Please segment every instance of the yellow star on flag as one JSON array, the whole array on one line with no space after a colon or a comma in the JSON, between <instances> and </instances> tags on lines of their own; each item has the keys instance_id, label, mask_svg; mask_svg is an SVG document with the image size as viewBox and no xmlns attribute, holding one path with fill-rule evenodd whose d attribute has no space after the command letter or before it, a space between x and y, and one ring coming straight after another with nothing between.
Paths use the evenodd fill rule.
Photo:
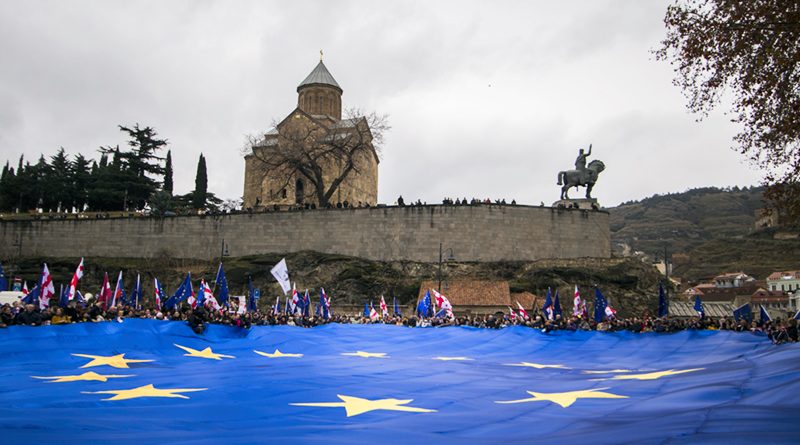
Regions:
<instances>
[{"instance_id":1,"label":"yellow star on flag","mask_svg":"<svg viewBox=\"0 0 800 445\"><path fill-rule=\"evenodd\" d=\"M106 382L112 378L122 378L131 377L134 375L104 375L89 371L79 375L55 376L31 376L32 378L39 379L48 380L47 383L56 383L80 381L95 381Z\"/></svg>"},{"instance_id":2,"label":"yellow star on flag","mask_svg":"<svg viewBox=\"0 0 800 445\"><path fill-rule=\"evenodd\" d=\"M224 358L236 358L233 356L215 353L208 347L202 350L198 350L176 344L173 345L189 353L183 356L192 357L203 358L208 359L221 360Z\"/></svg>"},{"instance_id":3,"label":"yellow star on flag","mask_svg":"<svg viewBox=\"0 0 800 445\"><path fill-rule=\"evenodd\" d=\"M497 401L494 403L503 404L508 404L534 402L541 401L549 401L557 404L565 408L570 406L575 403L578 399L589 398L606 399L627 398L629 397L601 391L609 388L599 388L597 389L584 390L556 393L542 393L530 391L525 391L533 397L531 398L507 401Z\"/></svg>"},{"instance_id":4,"label":"yellow star on flag","mask_svg":"<svg viewBox=\"0 0 800 445\"><path fill-rule=\"evenodd\" d=\"M686 373L693 372L705 369L706 368L693 368L695 369L675 370L670 369L670 370L646 373L638 374L631 374L617 375L612 377L606 380L654 380L659 379L663 377L677 375Z\"/></svg>"},{"instance_id":5,"label":"yellow star on flag","mask_svg":"<svg viewBox=\"0 0 800 445\"><path fill-rule=\"evenodd\" d=\"M434 360L447 361L470 361L474 360L474 359L466 357L459 357L461 356L453 357L443 356L433 357Z\"/></svg>"},{"instance_id":6,"label":"yellow star on flag","mask_svg":"<svg viewBox=\"0 0 800 445\"><path fill-rule=\"evenodd\" d=\"M551 365L541 364L526 362L520 362L522 363L510 364L505 364L508 366L530 367L537 369L545 369L549 368L556 369L572 369L562 365Z\"/></svg>"},{"instance_id":7,"label":"yellow star on flag","mask_svg":"<svg viewBox=\"0 0 800 445\"><path fill-rule=\"evenodd\" d=\"M81 392L85 394L114 394L113 397L101 400L107 401L124 400L138 398L154 397L169 398L179 398L188 399L189 397L179 394L185 392L194 392L207 390L207 388L185 388L163 389L156 388L151 384L127 390L111 390L105 391Z\"/></svg>"},{"instance_id":8,"label":"yellow star on flag","mask_svg":"<svg viewBox=\"0 0 800 445\"><path fill-rule=\"evenodd\" d=\"M268 353L255 350L254 351L256 354L270 358L298 358L303 357L303 354L291 353L284 353L275 348L275 353Z\"/></svg>"},{"instance_id":9,"label":"yellow star on flag","mask_svg":"<svg viewBox=\"0 0 800 445\"><path fill-rule=\"evenodd\" d=\"M340 355L349 356L355 356L365 358L387 358L387 357L386 353L372 353L360 351L358 351L354 353L343 353Z\"/></svg>"},{"instance_id":10,"label":"yellow star on flag","mask_svg":"<svg viewBox=\"0 0 800 445\"><path fill-rule=\"evenodd\" d=\"M290 405L296 406L317 407L344 407L348 418L368 412L377 410L398 411L424 413L436 412L436 410L407 406L404 406L413 401L413 399L400 400L391 398L371 400L357 397L341 395L336 395L342 402L301 403L291 403Z\"/></svg>"},{"instance_id":11,"label":"yellow star on flag","mask_svg":"<svg viewBox=\"0 0 800 445\"><path fill-rule=\"evenodd\" d=\"M107 365L116 368L129 368L128 363L135 363L152 362L155 360L124 359L124 353L112 356L101 356L82 354L77 354L73 353L72 355L75 356L93 359L88 363L80 367L83 368Z\"/></svg>"}]
</instances>

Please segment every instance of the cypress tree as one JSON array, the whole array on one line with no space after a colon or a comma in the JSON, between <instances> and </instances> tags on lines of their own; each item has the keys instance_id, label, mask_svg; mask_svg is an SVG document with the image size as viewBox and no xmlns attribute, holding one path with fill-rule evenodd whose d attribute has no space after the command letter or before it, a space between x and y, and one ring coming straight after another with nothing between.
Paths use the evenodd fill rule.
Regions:
<instances>
[{"instance_id":1,"label":"cypress tree","mask_svg":"<svg viewBox=\"0 0 800 445\"><path fill-rule=\"evenodd\" d=\"M196 209L201 209L205 208L207 191L207 171L205 158L202 153L201 153L199 158L195 183L195 188L192 199L192 206Z\"/></svg>"},{"instance_id":2,"label":"cypress tree","mask_svg":"<svg viewBox=\"0 0 800 445\"><path fill-rule=\"evenodd\" d=\"M171 155L171 150L167 152L165 164L164 175L163 190L171 195L172 195L173 191L173 171Z\"/></svg>"}]
</instances>

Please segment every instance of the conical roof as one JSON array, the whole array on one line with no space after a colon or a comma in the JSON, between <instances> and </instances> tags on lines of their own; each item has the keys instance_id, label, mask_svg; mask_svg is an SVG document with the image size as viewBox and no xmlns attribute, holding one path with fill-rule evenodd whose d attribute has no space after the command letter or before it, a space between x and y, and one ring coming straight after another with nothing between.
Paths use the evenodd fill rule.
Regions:
<instances>
[{"instance_id":1,"label":"conical roof","mask_svg":"<svg viewBox=\"0 0 800 445\"><path fill-rule=\"evenodd\" d=\"M333 86L341 92L342 90L336 81L330 73L322 61L320 61L316 67L312 71L301 83L298 87L298 92L301 87L315 84L319 84Z\"/></svg>"}]
</instances>

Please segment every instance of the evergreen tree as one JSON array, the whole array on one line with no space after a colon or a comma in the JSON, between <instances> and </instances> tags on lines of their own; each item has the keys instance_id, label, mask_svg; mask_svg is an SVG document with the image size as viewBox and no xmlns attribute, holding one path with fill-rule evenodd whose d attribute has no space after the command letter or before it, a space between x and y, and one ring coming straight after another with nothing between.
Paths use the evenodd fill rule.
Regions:
<instances>
[{"instance_id":1,"label":"evergreen tree","mask_svg":"<svg viewBox=\"0 0 800 445\"><path fill-rule=\"evenodd\" d=\"M173 190L173 171L171 155L171 150L167 152L165 165L164 172L163 191L167 192L172 196Z\"/></svg>"},{"instance_id":2,"label":"evergreen tree","mask_svg":"<svg viewBox=\"0 0 800 445\"><path fill-rule=\"evenodd\" d=\"M70 178L73 189L72 202L72 206L79 211L83 211L87 204L88 192L92 175L89 164L89 160L85 158L82 154L78 154L70 166ZM92 170L96 169L96 163L92 162Z\"/></svg>"},{"instance_id":3,"label":"evergreen tree","mask_svg":"<svg viewBox=\"0 0 800 445\"><path fill-rule=\"evenodd\" d=\"M192 206L196 209L201 209L205 208L207 191L207 171L205 158L202 153L201 153L199 158L195 182L195 187L192 199Z\"/></svg>"},{"instance_id":4,"label":"evergreen tree","mask_svg":"<svg viewBox=\"0 0 800 445\"><path fill-rule=\"evenodd\" d=\"M70 211L72 207L72 203L74 194L74 189L71 176L71 164L62 146L59 151L52 157L48 174L42 177L42 189L44 194L43 199L48 209L53 210Z\"/></svg>"},{"instance_id":5,"label":"evergreen tree","mask_svg":"<svg viewBox=\"0 0 800 445\"><path fill-rule=\"evenodd\" d=\"M16 177L15 179L14 169L10 167L10 163L7 161L3 169L2 174L0 177L0 211L4 211L7 212L13 210L16 196L15 188L14 188Z\"/></svg>"}]
</instances>

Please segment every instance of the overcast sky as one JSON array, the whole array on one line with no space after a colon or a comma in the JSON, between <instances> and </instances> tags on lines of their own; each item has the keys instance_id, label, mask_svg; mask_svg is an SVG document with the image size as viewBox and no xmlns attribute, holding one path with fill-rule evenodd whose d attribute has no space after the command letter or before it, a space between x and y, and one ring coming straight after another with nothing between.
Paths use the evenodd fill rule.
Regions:
<instances>
[{"instance_id":1,"label":"overcast sky","mask_svg":"<svg viewBox=\"0 0 800 445\"><path fill-rule=\"evenodd\" d=\"M523 204L551 203L559 197L555 173L573 166L578 149L593 144L592 158L603 160L607 166L593 192L605 207L651 195L704 186L754 185L761 175L729 147L737 129L721 111L699 123L686 110L682 93L673 85L670 65L655 61L651 53L665 33L662 21L667 1L324 1L4 1L0 3L0 159L15 162L21 153L30 159L52 155L60 147L98 159L97 147L125 143L117 124L151 126L169 140L175 164L175 191L182 194L193 189L197 158L202 151L208 160L209 190L224 198L242 197L244 164L240 151L246 135L266 131L296 107L296 87L317 64L321 48L328 68L344 90L343 105L388 114L392 128L387 135L379 169L379 202L392 203L400 193L406 199L440 203L442 197L512 198Z\"/></svg>"}]
</instances>

